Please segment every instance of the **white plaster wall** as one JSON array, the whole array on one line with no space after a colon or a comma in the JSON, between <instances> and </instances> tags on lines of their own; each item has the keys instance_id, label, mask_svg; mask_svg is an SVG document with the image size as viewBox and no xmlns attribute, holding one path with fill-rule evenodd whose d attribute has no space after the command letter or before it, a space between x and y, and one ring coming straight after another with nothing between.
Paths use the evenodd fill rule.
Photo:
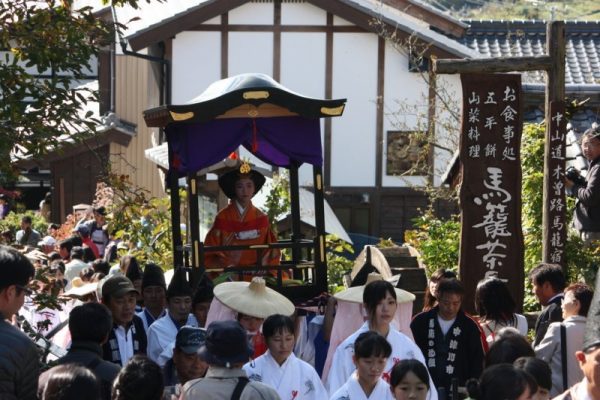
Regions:
<instances>
[{"instance_id":1,"label":"white plaster wall","mask_svg":"<svg viewBox=\"0 0 600 400\"><path fill-rule=\"evenodd\" d=\"M249 2L230 11L228 16L230 24L265 24L272 25L274 20L274 8L272 2L263 3Z\"/></svg>"},{"instance_id":2,"label":"white plaster wall","mask_svg":"<svg viewBox=\"0 0 600 400\"><path fill-rule=\"evenodd\" d=\"M458 116L458 120L454 118L439 99L436 103L436 119L440 121L436 126L436 140L441 145L452 150L452 152L436 148L435 155L434 172L435 170L434 183L436 187L442 183L440 178L446 170L455 150L458 149L460 129L460 117L462 105L462 92L459 74L454 75L438 75L437 86L441 96L449 99L449 105Z\"/></svg>"},{"instance_id":3,"label":"white plaster wall","mask_svg":"<svg viewBox=\"0 0 600 400\"><path fill-rule=\"evenodd\" d=\"M322 9L307 3L281 3L281 23L284 25L326 25L326 12Z\"/></svg>"},{"instance_id":4,"label":"white plaster wall","mask_svg":"<svg viewBox=\"0 0 600 400\"><path fill-rule=\"evenodd\" d=\"M228 54L229 63L228 68L230 77L242 73L264 73L270 76L273 76L273 34L269 32L231 32L229 35L229 56ZM258 5L253 2L252 5Z\"/></svg>"},{"instance_id":5,"label":"white plaster wall","mask_svg":"<svg viewBox=\"0 0 600 400\"><path fill-rule=\"evenodd\" d=\"M221 16L217 16L203 22L203 25L208 25L221 24Z\"/></svg>"},{"instance_id":6,"label":"white plaster wall","mask_svg":"<svg viewBox=\"0 0 600 400\"><path fill-rule=\"evenodd\" d=\"M333 98L348 98L343 117L332 118L332 137L331 186L373 186L375 182L376 97L377 77L377 35L362 33L335 33L333 43Z\"/></svg>"},{"instance_id":7,"label":"white plaster wall","mask_svg":"<svg viewBox=\"0 0 600 400\"><path fill-rule=\"evenodd\" d=\"M172 88L172 103L177 104L185 103L199 95L212 83L221 78L221 47L220 32L197 32L187 31L177 35L173 41Z\"/></svg>"},{"instance_id":8,"label":"white plaster wall","mask_svg":"<svg viewBox=\"0 0 600 400\"><path fill-rule=\"evenodd\" d=\"M280 83L290 89L308 97L325 99L325 74L326 40L325 33L283 32L281 36L281 78ZM299 181L301 185L312 186L313 180L312 166L304 165L299 168ZM324 119L321 119L321 140L323 144L323 131ZM282 6L291 5L300 5L293 3L283 3Z\"/></svg>"},{"instance_id":9,"label":"white plaster wall","mask_svg":"<svg viewBox=\"0 0 600 400\"><path fill-rule=\"evenodd\" d=\"M350 22L344 19L334 15L333 22L334 25L345 25L343 26L351 25L355 25Z\"/></svg>"},{"instance_id":10,"label":"white plaster wall","mask_svg":"<svg viewBox=\"0 0 600 400\"><path fill-rule=\"evenodd\" d=\"M408 73L408 59L407 55L395 49L387 43L385 50L384 102L383 140L381 144L383 152L382 163L382 186L387 187L399 187L422 186L426 184L426 177L414 176L395 176L386 174L387 146L387 132L391 130L409 131L427 129L427 102L428 86L418 73Z\"/></svg>"}]
</instances>

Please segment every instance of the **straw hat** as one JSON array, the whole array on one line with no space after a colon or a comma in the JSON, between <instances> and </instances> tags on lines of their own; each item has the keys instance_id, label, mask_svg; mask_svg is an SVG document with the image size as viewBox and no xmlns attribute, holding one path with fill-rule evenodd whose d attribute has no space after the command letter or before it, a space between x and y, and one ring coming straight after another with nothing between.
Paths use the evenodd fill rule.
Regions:
<instances>
[{"instance_id":1,"label":"straw hat","mask_svg":"<svg viewBox=\"0 0 600 400\"><path fill-rule=\"evenodd\" d=\"M251 282L228 282L217 285L214 289L214 295L221 303L237 312L258 318L265 318L275 314L282 314L288 316L292 315L295 310L294 304L285 297L274 290L267 287L264 279L259 277L254 277Z\"/></svg>"},{"instance_id":2,"label":"straw hat","mask_svg":"<svg viewBox=\"0 0 600 400\"><path fill-rule=\"evenodd\" d=\"M364 285L349 288L341 292L334 294L334 296L336 299L353 303L363 303L363 294L365 286L374 281L384 280L380 274L376 273L370 273L367 278L366 284ZM406 303L411 302L415 300L415 295L405 290L398 288L394 287L396 294L397 299L397 303Z\"/></svg>"},{"instance_id":3,"label":"straw hat","mask_svg":"<svg viewBox=\"0 0 600 400\"><path fill-rule=\"evenodd\" d=\"M70 297L82 297L90 294L95 292L98 286L98 282L88 283L83 282L78 276L71 281L72 287L68 291L64 292L63 296Z\"/></svg>"}]
</instances>

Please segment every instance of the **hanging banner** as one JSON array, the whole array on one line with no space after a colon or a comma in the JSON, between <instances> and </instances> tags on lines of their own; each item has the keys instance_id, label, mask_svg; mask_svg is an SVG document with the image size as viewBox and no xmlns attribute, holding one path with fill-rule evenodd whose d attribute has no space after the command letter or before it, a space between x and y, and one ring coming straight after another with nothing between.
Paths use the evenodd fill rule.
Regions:
<instances>
[{"instance_id":1,"label":"hanging banner","mask_svg":"<svg viewBox=\"0 0 600 400\"><path fill-rule=\"evenodd\" d=\"M460 156L462 179L460 190L461 224L461 235L459 269L466 291L463 307L471 313L474 309L474 296L477 283L483 278L494 277L504 280L518 305L522 305L524 286L524 250L521 226L521 166L520 153L522 126L521 76L517 74L463 74L461 78L463 93L463 106L460 145Z\"/></svg>"}]
</instances>

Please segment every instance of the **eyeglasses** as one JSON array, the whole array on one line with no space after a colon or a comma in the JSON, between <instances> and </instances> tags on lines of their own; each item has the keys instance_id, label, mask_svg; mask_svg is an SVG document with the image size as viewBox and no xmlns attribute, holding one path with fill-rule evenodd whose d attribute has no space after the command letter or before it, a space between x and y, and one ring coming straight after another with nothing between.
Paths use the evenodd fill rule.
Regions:
<instances>
[{"instance_id":1,"label":"eyeglasses","mask_svg":"<svg viewBox=\"0 0 600 400\"><path fill-rule=\"evenodd\" d=\"M16 288L20 291L24 291L27 296L31 296L34 292L33 290L28 287L20 285L15 285Z\"/></svg>"}]
</instances>

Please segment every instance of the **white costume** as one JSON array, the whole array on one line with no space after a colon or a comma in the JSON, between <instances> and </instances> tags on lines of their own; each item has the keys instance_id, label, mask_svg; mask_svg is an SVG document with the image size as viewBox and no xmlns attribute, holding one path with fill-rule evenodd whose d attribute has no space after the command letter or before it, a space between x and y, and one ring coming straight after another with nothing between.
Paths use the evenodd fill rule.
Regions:
<instances>
[{"instance_id":1,"label":"white costume","mask_svg":"<svg viewBox=\"0 0 600 400\"><path fill-rule=\"evenodd\" d=\"M310 399L319 400L327 398L327 393L315 369L307 363L299 359L292 353L282 365L280 366L271 355L269 351L249 363L245 364L243 368L250 380L264 383L274 388L282 399L306 400Z\"/></svg>"},{"instance_id":2,"label":"white costume","mask_svg":"<svg viewBox=\"0 0 600 400\"><path fill-rule=\"evenodd\" d=\"M368 398L359 383L357 375L354 372L350 377L330 398L330 400L392 400L394 399L389 386L384 380L380 378L370 396Z\"/></svg>"},{"instance_id":3,"label":"white costume","mask_svg":"<svg viewBox=\"0 0 600 400\"><path fill-rule=\"evenodd\" d=\"M158 363L162 367L170 357L166 359L159 357L166 350L171 349L171 357L178 329L167 311L166 315L157 320L148 328L147 335L148 342L147 347L147 354L150 359ZM189 314L188 319L184 325L198 327L197 321L193 314Z\"/></svg>"},{"instance_id":4,"label":"white costume","mask_svg":"<svg viewBox=\"0 0 600 400\"><path fill-rule=\"evenodd\" d=\"M145 308L140 312L135 314L142 320L144 327L145 332L148 333L149 325L166 315L166 309L160 314L158 318L154 319L151 315L148 315Z\"/></svg>"},{"instance_id":5,"label":"white costume","mask_svg":"<svg viewBox=\"0 0 600 400\"><path fill-rule=\"evenodd\" d=\"M351 335L340 344L335 351L332 364L328 374L326 386L330 394L336 392L348 379L356 369L352 359L354 352L354 343L360 334L369 331L369 326L367 321L356 332ZM392 352L388 360L382 377L385 381L389 381L391 370L395 364L404 359L415 359L426 365L424 356L418 346L404 334L400 332L390 325L389 332L386 339L390 344L392 348ZM438 398L434 383L430 376L430 389L427 400L435 400Z\"/></svg>"}]
</instances>

